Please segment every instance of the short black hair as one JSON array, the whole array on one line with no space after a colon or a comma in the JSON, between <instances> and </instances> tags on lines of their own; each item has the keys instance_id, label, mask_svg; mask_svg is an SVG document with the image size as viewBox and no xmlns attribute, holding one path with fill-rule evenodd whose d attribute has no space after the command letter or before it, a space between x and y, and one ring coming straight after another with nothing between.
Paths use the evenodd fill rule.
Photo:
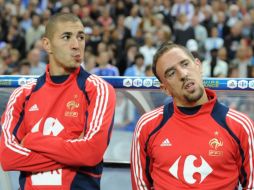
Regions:
<instances>
[{"instance_id":1,"label":"short black hair","mask_svg":"<svg viewBox=\"0 0 254 190\"><path fill-rule=\"evenodd\" d=\"M49 19L45 29L45 34L44 36L50 39L52 38L56 24L60 22L79 22L83 24L81 20L75 15L71 13L64 13L60 12L58 13L57 13L51 16Z\"/></svg>"}]
</instances>

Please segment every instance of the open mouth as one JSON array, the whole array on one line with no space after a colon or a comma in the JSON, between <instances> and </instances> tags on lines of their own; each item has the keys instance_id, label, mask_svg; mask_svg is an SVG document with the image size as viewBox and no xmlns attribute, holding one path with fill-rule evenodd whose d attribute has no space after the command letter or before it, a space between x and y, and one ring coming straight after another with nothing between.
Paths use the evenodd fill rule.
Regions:
<instances>
[{"instance_id":1,"label":"open mouth","mask_svg":"<svg viewBox=\"0 0 254 190\"><path fill-rule=\"evenodd\" d=\"M191 81L186 82L184 83L183 88L188 90L189 89L193 89L194 87L194 85L195 83Z\"/></svg>"}]
</instances>

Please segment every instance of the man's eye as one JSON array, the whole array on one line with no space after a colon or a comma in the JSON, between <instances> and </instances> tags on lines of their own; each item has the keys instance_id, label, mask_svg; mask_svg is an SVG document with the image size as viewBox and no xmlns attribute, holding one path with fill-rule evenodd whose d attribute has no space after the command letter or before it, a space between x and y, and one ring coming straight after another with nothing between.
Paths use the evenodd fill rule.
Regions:
<instances>
[{"instance_id":1,"label":"man's eye","mask_svg":"<svg viewBox=\"0 0 254 190\"><path fill-rule=\"evenodd\" d=\"M188 66L189 62L185 61L182 65L185 67Z\"/></svg>"},{"instance_id":2,"label":"man's eye","mask_svg":"<svg viewBox=\"0 0 254 190\"><path fill-rule=\"evenodd\" d=\"M79 35L78 40L83 41L85 38L85 36L80 36Z\"/></svg>"},{"instance_id":3,"label":"man's eye","mask_svg":"<svg viewBox=\"0 0 254 190\"><path fill-rule=\"evenodd\" d=\"M169 72L168 72L166 76L167 78L171 78L175 73L175 71L171 71Z\"/></svg>"},{"instance_id":4,"label":"man's eye","mask_svg":"<svg viewBox=\"0 0 254 190\"><path fill-rule=\"evenodd\" d=\"M65 40L67 40L71 37L69 36L63 36L64 41Z\"/></svg>"}]
</instances>

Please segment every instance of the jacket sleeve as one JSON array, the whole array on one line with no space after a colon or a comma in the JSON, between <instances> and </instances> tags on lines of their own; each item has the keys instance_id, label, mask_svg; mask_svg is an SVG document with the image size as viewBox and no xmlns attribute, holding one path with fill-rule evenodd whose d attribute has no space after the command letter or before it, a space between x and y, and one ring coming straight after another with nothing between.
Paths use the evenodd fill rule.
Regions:
<instances>
[{"instance_id":1,"label":"jacket sleeve","mask_svg":"<svg viewBox=\"0 0 254 190\"><path fill-rule=\"evenodd\" d=\"M2 132L0 140L1 141L0 146L0 162L2 166L3 170L7 171L12 170L26 171L33 172L45 171L57 169L63 167L63 165L56 162L56 161L34 152L20 145L16 136L17 134L17 130L20 130L20 141L25 135L24 130L24 126L22 118L22 113L26 98L26 94L29 94L32 88L32 85L27 85L16 89L12 94L7 104L6 109L3 115L1 120Z\"/></svg>"},{"instance_id":2,"label":"jacket sleeve","mask_svg":"<svg viewBox=\"0 0 254 190\"><path fill-rule=\"evenodd\" d=\"M70 140L65 140L59 137L55 136L43 136L40 132L28 134L24 142L24 146L58 162L68 165L73 166L93 166L97 164L102 161L104 153L108 145L111 134L113 123L116 96L113 87L97 76L92 75L87 79L86 86L86 92L90 102L87 109L87 128L85 132L83 138ZM48 144L50 146L44 146Z\"/></svg>"},{"instance_id":3,"label":"jacket sleeve","mask_svg":"<svg viewBox=\"0 0 254 190\"><path fill-rule=\"evenodd\" d=\"M146 189L148 190L152 189L152 184L150 183L149 182L146 170L150 172L150 168L146 168L147 166L146 164L147 160L146 160L148 156L147 151L145 151L145 147L146 139L148 138L146 128L146 120L148 117L147 115L143 115L139 120L136 127L133 135L131 151L131 173L132 189L135 190L142 190Z\"/></svg>"},{"instance_id":4,"label":"jacket sleeve","mask_svg":"<svg viewBox=\"0 0 254 190\"><path fill-rule=\"evenodd\" d=\"M239 167L240 174L239 178L243 189L249 190L254 189L254 125L253 120L252 120L246 115L240 112L230 109L227 116L227 122L234 134L237 134L236 138L238 139L239 154L240 159L238 169Z\"/></svg>"}]
</instances>

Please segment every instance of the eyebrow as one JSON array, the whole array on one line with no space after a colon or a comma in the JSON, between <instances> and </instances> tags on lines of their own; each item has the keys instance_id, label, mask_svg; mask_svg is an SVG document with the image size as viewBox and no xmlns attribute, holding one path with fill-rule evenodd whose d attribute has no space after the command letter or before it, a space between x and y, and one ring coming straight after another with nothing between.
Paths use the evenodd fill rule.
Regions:
<instances>
[{"instance_id":1,"label":"eyebrow","mask_svg":"<svg viewBox=\"0 0 254 190\"><path fill-rule=\"evenodd\" d=\"M164 77L166 77L168 73L172 70L173 70L174 66L170 66L172 67L167 68L164 73ZM179 62L177 63L180 64L181 64L187 61L188 61L188 59L184 59Z\"/></svg>"},{"instance_id":2,"label":"eyebrow","mask_svg":"<svg viewBox=\"0 0 254 190\"><path fill-rule=\"evenodd\" d=\"M66 35L72 35L74 33L70 32L65 32L61 34L61 36ZM79 30L78 35L82 34L80 35L84 35L86 34L82 31L80 31Z\"/></svg>"}]
</instances>

